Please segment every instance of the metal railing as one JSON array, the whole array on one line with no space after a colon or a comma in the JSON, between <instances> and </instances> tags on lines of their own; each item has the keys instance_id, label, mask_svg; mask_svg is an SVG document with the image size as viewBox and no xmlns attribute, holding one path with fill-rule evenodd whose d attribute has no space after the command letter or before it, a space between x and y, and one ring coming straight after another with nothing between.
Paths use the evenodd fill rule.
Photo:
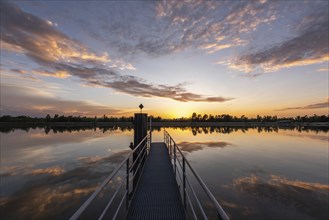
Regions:
<instances>
[{"instance_id":1,"label":"metal railing","mask_svg":"<svg viewBox=\"0 0 329 220\"><path fill-rule=\"evenodd\" d=\"M139 175L143 168L144 163L149 151L151 138L151 132L148 132L146 136L142 140L127 157L102 183L95 191L80 207L71 217L70 220L74 220L79 219L86 210L100 193L105 190L108 185L113 182L114 179L120 171L125 167L125 174L120 184L116 188L114 192L109 199L104 209L102 209L102 213L97 217L93 215L93 218L103 219L107 213L109 209L115 200L121 189L125 186L122 198L118 198L120 201L116 209L111 208L111 213L112 219L116 219L120 211L125 200L126 200L126 211L129 208L131 200L131 194L133 194L134 187L135 186L131 187L131 182L136 183L138 180ZM133 158L132 162L129 161Z\"/></svg>"},{"instance_id":2,"label":"metal railing","mask_svg":"<svg viewBox=\"0 0 329 220\"><path fill-rule=\"evenodd\" d=\"M188 210L187 201L194 219L208 219L206 212L201 203L193 186L192 181L187 175L187 168L192 173L192 177L194 177L197 182L212 204L215 209L217 214L217 218L223 220L229 220L229 218L214 196L198 174L192 167L182 152L168 132L164 130L164 141L168 148L168 153L171 158L174 172L177 182L179 186L180 190L182 190L181 194L183 203L186 211ZM202 218L198 217L202 215Z\"/></svg>"}]
</instances>

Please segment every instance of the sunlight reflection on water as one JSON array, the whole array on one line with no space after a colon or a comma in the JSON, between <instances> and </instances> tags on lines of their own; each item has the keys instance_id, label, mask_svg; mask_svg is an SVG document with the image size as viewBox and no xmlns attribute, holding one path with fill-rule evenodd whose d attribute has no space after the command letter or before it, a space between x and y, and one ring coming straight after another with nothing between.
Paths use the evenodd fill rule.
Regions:
<instances>
[{"instance_id":1,"label":"sunlight reflection on water","mask_svg":"<svg viewBox=\"0 0 329 220\"><path fill-rule=\"evenodd\" d=\"M301 131L285 129L267 129L251 128L247 129L229 128L166 128L178 144L187 158L206 183L232 219L328 219L328 131ZM7 133L1 133L1 193L0 208L2 219L58 219L69 218L84 200L94 191L97 186L130 152L129 143L133 141L133 129L111 129L106 131L98 129L75 130L45 133L44 129L17 130ZM153 141L163 141L163 134L162 130L153 132Z\"/></svg>"}]
</instances>

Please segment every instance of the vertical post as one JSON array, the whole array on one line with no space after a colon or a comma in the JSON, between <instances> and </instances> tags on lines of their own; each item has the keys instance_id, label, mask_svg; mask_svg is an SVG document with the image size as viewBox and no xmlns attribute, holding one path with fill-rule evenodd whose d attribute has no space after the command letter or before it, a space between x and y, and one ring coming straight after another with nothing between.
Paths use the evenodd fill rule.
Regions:
<instances>
[{"instance_id":1,"label":"vertical post","mask_svg":"<svg viewBox=\"0 0 329 220\"><path fill-rule=\"evenodd\" d=\"M152 117L150 117L150 123L149 121L150 125L150 131L149 142L151 145L152 139Z\"/></svg>"},{"instance_id":2,"label":"vertical post","mask_svg":"<svg viewBox=\"0 0 329 220\"><path fill-rule=\"evenodd\" d=\"M186 181L185 166L185 157L183 157L183 199L185 210L186 208Z\"/></svg>"},{"instance_id":3,"label":"vertical post","mask_svg":"<svg viewBox=\"0 0 329 220\"><path fill-rule=\"evenodd\" d=\"M175 143L174 146L174 172L176 178L176 147L177 147Z\"/></svg>"},{"instance_id":4,"label":"vertical post","mask_svg":"<svg viewBox=\"0 0 329 220\"><path fill-rule=\"evenodd\" d=\"M172 157L172 150L171 150L171 147L172 147L172 141L170 137L168 142L168 150L169 150L169 155L170 155L170 161ZM171 162L171 161L170 162Z\"/></svg>"},{"instance_id":5,"label":"vertical post","mask_svg":"<svg viewBox=\"0 0 329 220\"><path fill-rule=\"evenodd\" d=\"M126 198L126 209L128 209L129 205L129 159L128 157L126 164L126 193L127 191Z\"/></svg>"},{"instance_id":6,"label":"vertical post","mask_svg":"<svg viewBox=\"0 0 329 220\"><path fill-rule=\"evenodd\" d=\"M134 150L137 146L143 139L147 134L147 114L143 113L135 113L134 122L134 143L133 148ZM141 161L141 157L140 156L138 162L136 162L133 168L134 175L133 182L133 191L135 190L139 177L140 173L141 172L136 170L136 169ZM147 140L145 140L138 149L134 152L133 157L133 163L135 162L139 154L143 154L145 149L144 146L146 142L147 144ZM143 159L142 164L144 161Z\"/></svg>"},{"instance_id":7,"label":"vertical post","mask_svg":"<svg viewBox=\"0 0 329 220\"><path fill-rule=\"evenodd\" d=\"M172 159L173 151L173 142L171 138L170 141L170 147L171 157Z\"/></svg>"},{"instance_id":8,"label":"vertical post","mask_svg":"<svg viewBox=\"0 0 329 220\"><path fill-rule=\"evenodd\" d=\"M136 113L134 119L134 146L135 148L146 135L147 133L147 114L141 113Z\"/></svg>"},{"instance_id":9,"label":"vertical post","mask_svg":"<svg viewBox=\"0 0 329 220\"><path fill-rule=\"evenodd\" d=\"M169 151L170 157L171 159L172 155L172 141L171 138L168 144Z\"/></svg>"}]
</instances>

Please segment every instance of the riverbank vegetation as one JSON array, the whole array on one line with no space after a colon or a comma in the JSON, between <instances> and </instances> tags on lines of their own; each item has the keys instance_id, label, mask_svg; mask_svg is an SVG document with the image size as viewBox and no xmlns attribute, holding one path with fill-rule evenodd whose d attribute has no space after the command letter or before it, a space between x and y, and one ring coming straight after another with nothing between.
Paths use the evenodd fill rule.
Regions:
<instances>
[{"instance_id":1,"label":"riverbank vegetation","mask_svg":"<svg viewBox=\"0 0 329 220\"><path fill-rule=\"evenodd\" d=\"M201 114L193 113L190 117L186 117L170 119L164 119L158 116L149 116L153 122L284 122L288 123L299 122L329 122L329 115L322 115L320 116L315 114L310 116L306 115L302 116L291 117L287 117L267 116L269 115L262 116L258 115L254 118L250 118L243 115L239 117L226 114L219 115L205 114ZM21 116L15 116L5 115L0 117L0 122L39 122L43 123L52 122L101 122L132 122L134 117L124 117L126 116L118 117L109 116L104 115L101 117L69 116L61 115L62 116L57 115L51 116L48 114L44 117L32 117L23 115Z\"/></svg>"}]
</instances>

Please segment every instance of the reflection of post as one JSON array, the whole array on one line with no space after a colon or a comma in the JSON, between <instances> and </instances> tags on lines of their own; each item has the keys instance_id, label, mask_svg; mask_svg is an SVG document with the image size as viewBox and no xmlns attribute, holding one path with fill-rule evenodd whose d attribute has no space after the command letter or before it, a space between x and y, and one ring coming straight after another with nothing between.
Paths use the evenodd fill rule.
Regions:
<instances>
[{"instance_id":1,"label":"reflection of post","mask_svg":"<svg viewBox=\"0 0 329 220\"><path fill-rule=\"evenodd\" d=\"M149 128L150 133L149 136L149 142L152 143L152 117L150 117L149 125L150 123Z\"/></svg>"},{"instance_id":2,"label":"reflection of post","mask_svg":"<svg viewBox=\"0 0 329 220\"><path fill-rule=\"evenodd\" d=\"M134 144L132 149L136 149L135 148L143 139L146 136L147 132L147 114L140 113L136 113L134 119ZM141 154L138 160L141 160L144 153L145 152L140 150L144 148L142 147L146 144L147 140L145 140L141 145L138 150L135 151L133 155L133 163L135 162L139 154ZM135 176L133 180L133 191L135 188L140 174L140 170L138 171L136 171L136 167L137 168L139 163L137 161L135 165L133 168L134 176ZM144 163L144 161L140 161L143 163Z\"/></svg>"}]
</instances>

